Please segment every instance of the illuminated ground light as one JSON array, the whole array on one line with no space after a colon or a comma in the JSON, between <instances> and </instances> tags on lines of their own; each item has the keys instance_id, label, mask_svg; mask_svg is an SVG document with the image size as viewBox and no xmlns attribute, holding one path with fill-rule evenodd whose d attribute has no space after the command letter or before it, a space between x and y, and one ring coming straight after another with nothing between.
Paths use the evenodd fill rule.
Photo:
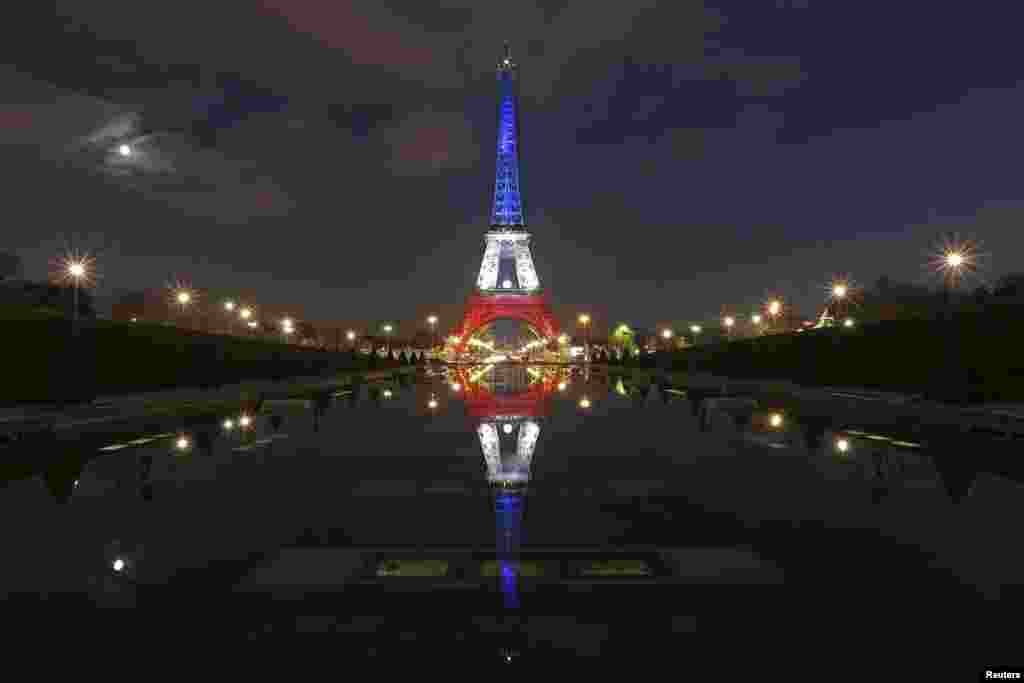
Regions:
<instances>
[{"instance_id":1,"label":"illuminated ground light","mask_svg":"<svg viewBox=\"0 0 1024 683\"><path fill-rule=\"evenodd\" d=\"M562 381L564 382L559 382L558 386L557 387L559 391L563 391L565 390L567 386L566 382Z\"/></svg>"},{"instance_id":2,"label":"illuminated ground light","mask_svg":"<svg viewBox=\"0 0 1024 683\"><path fill-rule=\"evenodd\" d=\"M783 422L783 418L781 414L777 413L774 413L770 416L769 421L770 425L774 428L780 428Z\"/></svg>"},{"instance_id":3,"label":"illuminated ground light","mask_svg":"<svg viewBox=\"0 0 1024 683\"><path fill-rule=\"evenodd\" d=\"M835 446L838 452L845 453L849 451L850 447L850 442L844 438L840 438L836 440Z\"/></svg>"},{"instance_id":4,"label":"illuminated ground light","mask_svg":"<svg viewBox=\"0 0 1024 683\"><path fill-rule=\"evenodd\" d=\"M390 399L392 396L392 391L389 389L385 389L383 392L383 397L386 399Z\"/></svg>"},{"instance_id":5,"label":"illuminated ground light","mask_svg":"<svg viewBox=\"0 0 1024 683\"><path fill-rule=\"evenodd\" d=\"M190 442L188 438L184 436L182 436L177 439L175 444L178 450L186 450L190 447Z\"/></svg>"},{"instance_id":6,"label":"illuminated ground light","mask_svg":"<svg viewBox=\"0 0 1024 683\"><path fill-rule=\"evenodd\" d=\"M511 424L505 423L507 424L503 425L503 430L506 434L510 434L512 432L513 428Z\"/></svg>"},{"instance_id":7,"label":"illuminated ground light","mask_svg":"<svg viewBox=\"0 0 1024 683\"><path fill-rule=\"evenodd\" d=\"M246 415L242 415L239 419L239 425L244 428L250 427L251 423L251 418Z\"/></svg>"},{"instance_id":8,"label":"illuminated ground light","mask_svg":"<svg viewBox=\"0 0 1024 683\"><path fill-rule=\"evenodd\" d=\"M123 571L126 567L126 562L120 558L116 558L112 564L112 568L115 572L119 573Z\"/></svg>"},{"instance_id":9,"label":"illuminated ground light","mask_svg":"<svg viewBox=\"0 0 1024 683\"><path fill-rule=\"evenodd\" d=\"M451 388L454 392L458 392L461 391L462 386L460 383L456 382L451 384Z\"/></svg>"},{"instance_id":10,"label":"illuminated ground light","mask_svg":"<svg viewBox=\"0 0 1024 683\"><path fill-rule=\"evenodd\" d=\"M223 428L226 430L232 430L234 427L234 421L231 419L225 419L223 422Z\"/></svg>"},{"instance_id":11,"label":"illuminated ground light","mask_svg":"<svg viewBox=\"0 0 1024 683\"><path fill-rule=\"evenodd\" d=\"M584 409L589 409L591 406L591 402L588 398L584 397L579 402L579 406Z\"/></svg>"}]
</instances>

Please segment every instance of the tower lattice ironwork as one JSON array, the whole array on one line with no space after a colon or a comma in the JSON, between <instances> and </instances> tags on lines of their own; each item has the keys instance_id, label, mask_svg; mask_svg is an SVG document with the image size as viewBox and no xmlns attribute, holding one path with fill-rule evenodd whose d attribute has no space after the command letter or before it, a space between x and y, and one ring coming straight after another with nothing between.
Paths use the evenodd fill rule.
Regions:
<instances>
[{"instance_id":1,"label":"tower lattice ironwork","mask_svg":"<svg viewBox=\"0 0 1024 683\"><path fill-rule=\"evenodd\" d=\"M484 253L474 295L470 298L461 324L454 332L456 352L464 351L471 336L482 327L497 319L505 318L518 319L530 325L545 342L552 342L558 335L558 324L540 287L533 260L523 207L519 165L520 139L517 84L517 68L507 42L504 55L497 67L499 102L495 179L490 224L484 240Z\"/></svg>"}]
</instances>

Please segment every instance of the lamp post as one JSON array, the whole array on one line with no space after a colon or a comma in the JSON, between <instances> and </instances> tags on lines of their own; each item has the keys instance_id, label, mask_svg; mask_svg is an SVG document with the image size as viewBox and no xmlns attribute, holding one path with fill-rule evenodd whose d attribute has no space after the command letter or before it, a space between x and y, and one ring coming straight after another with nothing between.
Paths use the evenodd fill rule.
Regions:
<instances>
[{"instance_id":1,"label":"lamp post","mask_svg":"<svg viewBox=\"0 0 1024 683\"><path fill-rule=\"evenodd\" d=\"M387 347L388 355L390 356L392 350L391 345L391 333L394 327L390 324L386 324L383 326L383 330L385 333L387 341Z\"/></svg>"},{"instance_id":2,"label":"lamp post","mask_svg":"<svg viewBox=\"0 0 1024 683\"><path fill-rule=\"evenodd\" d=\"M355 345L356 333L352 330L348 330L346 334L347 339L350 343L352 351L355 352Z\"/></svg>"},{"instance_id":3,"label":"lamp post","mask_svg":"<svg viewBox=\"0 0 1024 683\"><path fill-rule=\"evenodd\" d=\"M727 339L731 341L732 329L735 323L735 318L732 316L725 316L723 319L723 323L726 329Z\"/></svg>"},{"instance_id":4,"label":"lamp post","mask_svg":"<svg viewBox=\"0 0 1024 683\"><path fill-rule=\"evenodd\" d=\"M781 310L781 302L777 299L771 301L768 306L768 312L771 317L772 321L772 327L773 331L776 331L777 318Z\"/></svg>"},{"instance_id":5,"label":"lamp post","mask_svg":"<svg viewBox=\"0 0 1024 683\"><path fill-rule=\"evenodd\" d=\"M697 344L698 335L702 332L702 327L699 325L691 325L690 329L694 336L694 345L698 345Z\"/></svg>"},{"instance_id":6,"label":"lamp post","mask_svg":"<svg viewBox=\"0 0 1024 683\"><path fill-rule=\"evenodd\" d=\"M243 307L239 313L240 318L246 323L246 329L252 330L252 328L249 324L252 313L251 309L247 307Z\"/></svg>"},{"instance_id":7,"label":"lamp post","mask_svg":"<svg viewBox=\"0 0 1024 683\"><path fill-rule=\"evenodd\" d=\"M579 324L584 328L585 345L584 350L585 360L590 361L589 344L589 324L591 319L589 314L584 313L579 315L578 320Z\"/></svg>"},{"instance_id":8,"label":"lamp post","mask_svg":"<svg viewBox=\"0 0 1024 683\"><path fill-rule=\"evenodd\" d=\"M430 315L427 319L428 324L430 325L431 331L431 352L433 353L437 346L435 333L438 320L437 315Z\"/></svg>"},{"instance_id":9,"label":"lamp post","mask_svg":"<svg viewBox=\"0 0 1024 683\"><path fill-rule=\"evenodd\" d=\"M232 333L234 328L234 311L236 306L234 301L229 300L224 302L224 308L227 313L228 325L228 334Z\"/></svg>"},{"instance_id":10,"label":"lamp post","mask_svg":"<svg viewBox=\"0 0 1024 683\"><path fill-rule=\"evenodd\" d=\"M831 295L832 299L835 303L834 319L836 320L846 313L845 302L848 292L848 285L843 282L835 282L831 289Z\"/></svg>"},{"instance_id":11,"label":"lamp post","mask_svg":"<svg viewBox=\"0 0 1024 683\"><path fill-rule=\"evenodd\" d=\"M77 326L79 314L78 297L78 291L81 283L88 273L84 261L71 261L67 267L67 271L72 281L73 287L73 304L72 315L73 331L77 332Z\"/></svg>"},{"instance_id":12,"label":"lamp post","mask_svg":"<svg viewBox=\"0 0 1024 683\"><path fill-rule=\"evenodd\" d=\"M943 291L944 295L944 304L948 312L951 305L951 300L952 290L955 286L966 261L963 252L954 249L946 252L943 256L942 264L944 285Z\"/></svg>"},{"instance_id":13,"label":"lamp post","mask_svg":"<svg viewBox=\"0 0 1024 683\"><path fill-rule=\"evenodd\" d=\"M760 326L762 322L762 316L759 314L755 314L751 316L751 321L755 328L756 334L760 334L761 330Z\"/></svg>"},{"instance_id":14,"label":"lamp post","mask_svg":"<svg viewBox=\"0 0 1024 683\"><path fill-rule=\"evenodd\" d=\"M673 336L673 331L667 328L662 330L661 336L665 341L666 350L671 350L671 345L670 341Z\"/></svg>"},{"instance_id":15,"label":"lamp post","mask_svg":"<svg viewBox=\"0 0 1024 683\"><path fill-rule=\"evenodd\" d=\"M291 318L287 317L282 319L281 324L282 332L285 338L286 343L289 338L294 332L294 324Z\"/></svg>"},{"instance_id":16,"label":"lamp post","mask_svg":"<svg viewBox=\"0 0 1024 683\"><path fill-rule=\"evenodd\" d=\"M183 321L184 321L186 309L192 299L191 293L186 290L179 290L176 294L175 299L181 308L181 316Z\"/></svg>"}]
</instances>

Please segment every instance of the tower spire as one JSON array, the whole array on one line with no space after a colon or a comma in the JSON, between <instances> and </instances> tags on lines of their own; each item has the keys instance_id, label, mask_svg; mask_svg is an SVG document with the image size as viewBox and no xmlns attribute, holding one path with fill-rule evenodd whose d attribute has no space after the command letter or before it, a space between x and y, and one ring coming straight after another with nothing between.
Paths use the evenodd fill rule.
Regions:
<instances>
[{"instance_id":1,"label":"tower spire","mask_svg":"<svg viewBox=\"0 0 1024 683\"><path fill-rule=\"evenodd\" d=\"M499 87L499 112L495 184L490 224L492 228L507 229L521 228L525 226L519 177L519 133L518 106L515 74L517 66L511 59L511 48L506 40L504 47L504 57L498 65L497 76Z\"/></svg>"}]
</instances>

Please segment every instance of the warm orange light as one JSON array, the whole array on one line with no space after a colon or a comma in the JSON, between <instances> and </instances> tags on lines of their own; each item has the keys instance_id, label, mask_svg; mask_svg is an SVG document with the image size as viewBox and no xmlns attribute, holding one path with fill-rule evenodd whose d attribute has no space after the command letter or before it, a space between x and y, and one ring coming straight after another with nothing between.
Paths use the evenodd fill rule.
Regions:
<instances>
[{"instance_id":1,"label":"warm orange light","mask_svg":"<svg viewBox=\"0 0 1024 683\"><path fill-rule=\"evenodd\" d=\"M769 313L773 316L777 315L781 308L781 303L777 300L772 300L769 305Z\"/></svg>"},{"instance_id":2,"label":"warm orange light","mask_svg":"<svg viewBox=\"0 0 1024 683\"><path fill-rule=\"evenodd\" d=\"M591 402L588 398L584 397L579 402L579 406L584 409L589 409L591 406Z\"/></svg>"},{"instance_id":3,"label":"warm orange light","mask_svg":"<svg viewBox=\"0 0 1024 683\"><path fill-rule=\"evenodd\" d=\"M179 291L176 296L176 299L179 304L184 305L188 304L191 300L191 294L186 291Z\"/></svg>"},{"instance_id":4,"label":"warm orange light","mask_svg":"<svg viewBox=\"0 0 1024 683\"><path fill-rule=\"evenodd\" d=\"M584 325L584 326L588 324L590 321L590 316L587 314L580 314L578 319L580 324Z\"/></svg>"},{"instance_id":5,"label":"warm orange light","mask_svg":"<svg viewBox=\"0 0 1024 683\"><path fill-rule=\"evenodd\" d=\"M769 422L772 427L777 428L781 426L783 421L782 415L778 413L775 413L770 416Z\"/></svg>"}]
</instances>

